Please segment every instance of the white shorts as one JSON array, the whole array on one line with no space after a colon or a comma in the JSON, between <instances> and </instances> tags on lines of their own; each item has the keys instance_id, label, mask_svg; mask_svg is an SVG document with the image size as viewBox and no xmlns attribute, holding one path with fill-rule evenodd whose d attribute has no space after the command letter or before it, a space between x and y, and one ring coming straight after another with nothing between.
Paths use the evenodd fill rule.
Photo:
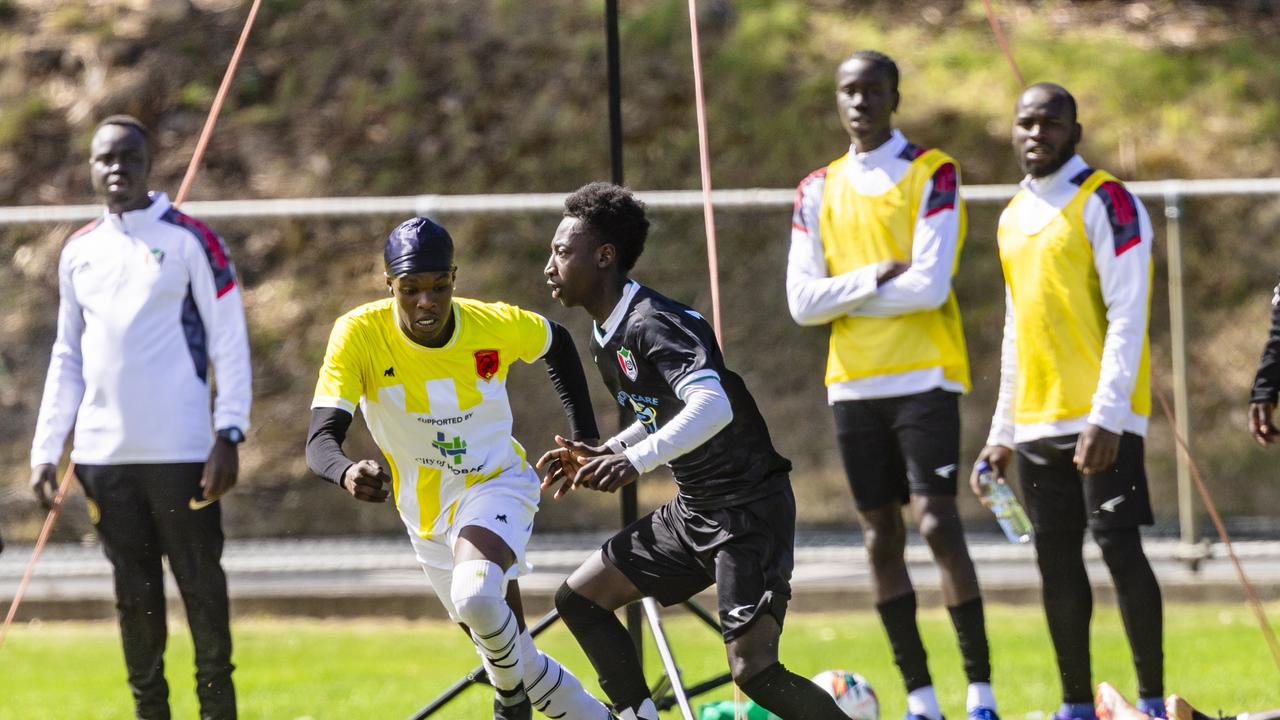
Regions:
<instances>
[{"instance_id":1,"label":"white shorts","mask_svg":"<svg viewBox=\"0 0 1280 720\"><path fill-rule=\"evenodd\" d=\"M482 527L499 536L515 554L515 561L507 574L508 579L528 573L532 568L527 563L525 555L540 497L539 478L530 470L507 473L467 489L458 501L453 520L446 534L424 539L410 529L409 534L417 559L425 570L434 569L451 573L453 566L453 547L462 528L469 526Z\"/></svg>"}]
</instances>

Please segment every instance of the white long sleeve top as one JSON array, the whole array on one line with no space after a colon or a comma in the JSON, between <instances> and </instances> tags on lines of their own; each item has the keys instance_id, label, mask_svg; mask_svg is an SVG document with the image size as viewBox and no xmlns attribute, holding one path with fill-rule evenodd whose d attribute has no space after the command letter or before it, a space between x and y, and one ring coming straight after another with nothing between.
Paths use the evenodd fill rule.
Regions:
<instances>
[{"instance_id":1,"label":"white long sleeve top","mask_svg":"<svg viewBox=\"0 0 1280 720\"><path fill-rule=\"evenodd\" d=\"M240 290L224 241L202 224L174 209L165 193L152 193L149 207L119 214L106 213L70 237L59 258L59 304L57 330L31 451L31 466L59 462L68 433L75 429L71 460L81 464L205 462L213 445L213 428L248 428L251 399L250 355ZM210 365L216 371L217 393L210 416Z\"/></svg>"},{"instance_id":2,"label":"white long sleeve top","mask_svg":"<svg viewBox=\"0 0 1280 720\"><path fill-rule=\"evenodd\" d=\"M793 320L802 325L822 325L844 315L890 317L940 307L949 296L959 233L959 211L955 208L929 213L926 201L933 192L932 179L924 184L919 214L915 222L910 269L877 287L877 265L870 265L833 277L829 275L818 221L826 181L820 172L800 183L788 257L786 284L788 304ZM963 385L947 380L941 366L833 383L828 386L828 402L908 395L940 388L959 393L965 392ZM887 142L862 154L851 147L848 167L858 191L872 196L885 193L900 182L912 163L901 156L909 141L895 128Z\"/></svg>"},{"instance_id":3,"label":"white long sleeve top","mask_svg":"<svg viewBox=\"0 0 1280 720\"><path fill-rule=\"evenodd\" d=\"M1078 434L1090 423L1117 434L1127 432L1145 436L1149 418L1132 411L1130 398L1135 388L1149 320L1150 267L1154 233L1148 212L1139 198L1133 197L1139 220L1140 241L1118 255L1114 250L1114 233L1104 202L1095 194L1087 200L1082 213L1108 318L1098 383L1089 414L1048 423L1015 424L1013 404L1018 370L1014 308L1010 292L1006 286L1006 308L1001 355L1001 376L998 396L987 444L1009 446L1042 438ZM1040 202L1023 204L1025 210L1012 218L1002 217L1001 222L1012 220L1029 233L1041 230L1065 208L1080 189L1071 179L1089 167L1078 154L1056 172L1042 178L1025 177L1019 184Z\"/></svg>"}]
</instances>

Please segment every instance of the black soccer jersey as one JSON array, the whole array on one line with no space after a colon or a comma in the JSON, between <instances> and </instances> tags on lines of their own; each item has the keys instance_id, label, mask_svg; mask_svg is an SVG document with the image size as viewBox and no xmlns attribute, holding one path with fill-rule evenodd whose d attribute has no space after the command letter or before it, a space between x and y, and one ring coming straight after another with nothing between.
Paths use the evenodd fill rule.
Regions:
<instances>
[{"instance_id":1,"label":"black soccer jersey","mask_svg":"<svg viewBox=\"0 0 1280 720\"><path fill-rule=\"evenodd\" d=\"M735 506L777 491L789 483L790 462L775 451L765 422L740 376L726 368L711 326L699 313L646 287L638 286L620 322L607 337L595 327L589 348L604 381L619 404L632 411L650 434L673 418L685 405L677 393L688 383L707 378L718 378L728 396L733 412L732 422L707 442L669 463L682 497L689 508L702 509Z\"/></svg>"}]
</instances>

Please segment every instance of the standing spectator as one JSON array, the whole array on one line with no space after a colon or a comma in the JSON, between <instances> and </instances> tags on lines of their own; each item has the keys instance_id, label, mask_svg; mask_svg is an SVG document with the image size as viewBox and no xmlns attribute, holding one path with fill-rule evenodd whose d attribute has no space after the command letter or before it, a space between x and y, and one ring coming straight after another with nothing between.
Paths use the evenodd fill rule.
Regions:
<instances>
[{"instance_id":1,"label":"standing spectator","mask_svg":"<svg viewBox=\"0 0 1280 720\"><path fill-rule=\"evenodd\" d=\"M1280 392L1280 284L1273 291L1272 301L1271 324L1268 337L1256 375L1249 408L1249 423L1251 435L1261 446L1266 447L1276 441L1278 433L1273 420L1273 415Z\"/></svg>"},{"instance_id":2,"label":"standing spectator","mask_svg":"<svg viewBox=\"0 0 1280 720\"><path fill-rule=\"evenodd\" d=\"M1062 681L1063 703L1055 718L1094 719L1089 634L1093 600L1081 549L1086 528L1090 529L1112 577L1138 677L1139 709L1152 717L1163 717L1162 595L1142 545L1139 527L1153 522L1144 463L1144 439L1150 411L1149 314L1153 233L1144 205L1109 173L1089 167L1075 151L1082 135L1074 97L1059 85L1039 82L1022 93L1015 108L1012 145L1026 177L999 220L998 245L1006 286L1006 306L999 394L988 441L978 460L987 460L1002 481L1010 461L1015 459L1028 514L1033 524L1046 616ZM970 484L978 491L976 466Z\"/></svg>"},{"instance_id":3,"label":"standing spectator","mask_svg":"<svg viewBox=\"0 0 1280 720\"><path fill-rule=\"evenodd\" d=\"M966 212L959 195L959 165L945 153L912 145L891 123L899 102L897 65L881 52L859 50L839 65L836 74L836 105L851 144L847 154L801 181L795 208L787 272L787 296L791 314L798 324L830 326L830 347L825 378L841 454L864 531L877 607L906 687L909 716L942 720L916 619L917 601L905 561L906 528L901 510L908 504L941 572L943 596L956 631L969 685L966 704L969 718L995 719L996 703L990 684L990 661L980 589L956 505L960 443L959 397L969 389L969 369L959 309L951 284L965 234Z\"/></svg>"},{"instance_id":4,"label":"standing spectator","mask_svg":"<svg viewBox=\"0 0 1280 720\"><path fill-rule=\"evenodd\" d=\"M60 254L57 332L33 442L31 484L39 500L47 505L57 485L56 470L68 432L75 428L71 458L89 501L89 511L112 567L125 662L138 718L167 720L170 716L163 658L168 634L161 556L167 557L183 600L194 643L198 696L203 720L236 718L226 580L220 561L223 545L219 498L237 482L239 445L248 426L251 395L249 350L240 292L225 242L203 224L172 207L165 193L147 191L151 159L147 128L130 116L111 116L98 125L91 142L90 169L94 189L107 205L104 215L73 234ZM218 392L210 415L210 368L216 371Z\"/></svg>"}]
</instances>

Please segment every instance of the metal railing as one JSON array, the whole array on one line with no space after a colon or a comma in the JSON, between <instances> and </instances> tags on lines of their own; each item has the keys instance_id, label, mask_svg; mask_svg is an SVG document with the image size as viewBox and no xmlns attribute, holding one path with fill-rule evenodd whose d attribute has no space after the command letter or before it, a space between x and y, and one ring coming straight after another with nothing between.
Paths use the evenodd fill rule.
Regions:
<instances>
[{"instance_id":1,"label":"metal railing","mask_svg":"<svg viewBox=\"0 0 1280 720\"><path fill-rule=\"evenodd\" d=\"M205 219L302 218L415 215L487 215L561 211L566 193L523 193L519 194L454 195L429 194L402 196L266 199L187 202L183 208ZM1163 206L1167 253L1175 432L1191 444L1186 374L1187 370L1183 285L1182 238L1183 201L1187 198L1238 195L1280 195L1280 178L1254 179L1175 179L1126 183L1126 187L1142 198L1159 200ZM1180 532L1185 558L1194 566L1205 557L1205 546L1200 543L1200 522L1186 453L1178 449L1176 456ZM0 226L84 222L100 215L102 206L86 205L0 207ZM727 189L713 191L712 198L716 209L780 209L792 207L796 195L793 189ZM693 211L702 209L702 193L696 190L636 191L652 210ZM972 204L989 204L1006 201L1018 191L1016 184L962 186L962 196Z\"/></svg>"}]
</instances>

